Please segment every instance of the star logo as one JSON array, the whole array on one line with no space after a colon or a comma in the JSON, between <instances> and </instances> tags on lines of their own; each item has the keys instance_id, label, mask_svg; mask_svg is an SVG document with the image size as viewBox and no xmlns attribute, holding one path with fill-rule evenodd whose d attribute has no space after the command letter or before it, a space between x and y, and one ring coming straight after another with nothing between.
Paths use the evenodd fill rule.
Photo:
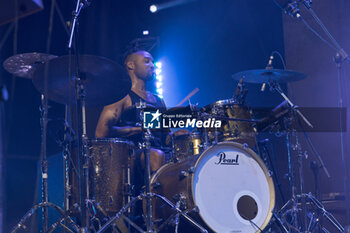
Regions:
<instances>
[{"instance_id":1,"label":"star logo","mask_svg":"<svg viewBox=\"0 0 350 233\"><path fill-rule=\"evenodd\" d=\"M161 119L160 121L162 113L160 113L159 109L156 111L151 111L149 112L145 111L144 113L144 117L143 128L148 129L160 129L161 127L161 123L160 125Z\"/></svg>"},{"instance_id":2,"label":"star logo","mask_svg":"<svg viewBox=\"0 0 350 233\"><path fill-rule=\"evenodd\" d=\"M151 113L151 114L153 117L151 121L152 122L157 119L158 122L159 120L160 115L161 117L161 113L159 113L159 108L155 113Z\"/></svg>"}]
</instances>

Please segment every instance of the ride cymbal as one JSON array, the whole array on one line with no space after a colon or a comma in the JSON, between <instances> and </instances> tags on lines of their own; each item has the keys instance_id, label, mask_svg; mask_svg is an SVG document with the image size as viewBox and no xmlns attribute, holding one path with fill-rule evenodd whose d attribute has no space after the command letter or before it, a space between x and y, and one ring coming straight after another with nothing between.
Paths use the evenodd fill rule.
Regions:
<instances>
[{"instance_id":1,"label":"ride cymbal","mask_svg":"<svg viewBox=\"0 0 350 233\"><path fill-rule=\"evenodd\" d=\"M79 77L84 88L85 101L87 106L107 105L120 100L125 97L131 88L131 80L122 66L106 58L90 55L81 55L78 57L79 65ZM46 92L49 99L56 102L64 104L75 104L76 100L76 80L75 78L77 69L75 59L77 58L66 55L49 61L45 64L38 66L34 74L33 82L38 91L45 94L45 86L47 87ZM45 70L47 66L47 81L45 85Z\"/></svg>"},{"instance_id":2,"label":"ride cymbal","mask_svg":"<svg viewBox=\"0 0 350 233\"><path fill-rule=\"evenodd\" d=\"M304 79L308 76L307 75L302 73L290 70L272 69L261 69L257 70L248 70L236 73L237 74L232 75L232 79L239 80L243 78L243 81L247 83L266 83L270 81L274 81L280 83L285 83L297 81Z\"/></svg>"}]
</instances>

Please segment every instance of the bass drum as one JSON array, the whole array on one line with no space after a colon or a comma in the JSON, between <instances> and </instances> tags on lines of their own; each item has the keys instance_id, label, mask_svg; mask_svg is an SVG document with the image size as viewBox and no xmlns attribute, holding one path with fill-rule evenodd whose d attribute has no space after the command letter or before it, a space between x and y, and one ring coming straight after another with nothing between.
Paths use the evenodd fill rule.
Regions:
<instances>
[{"instance_id":1,"label":"bass drum","mask_svg":"<svg viewBox=\"0 0 350 233\"><path fill-rule=\"evenodd\" d=\"M268 170L262 161L254 151L241 144L233 142L222 142L208 148L201 155L190 157L177 163L169 163L160 168L153 176L151 180L151 191L165 197L185 211L194 219L211 232L226 233L238 232L247 233L260 232L259 228L264 229L270 221L275 202L275 194L274 185L272 179L268 174ZM174 219L176 212L158 198L153 201L153 211L154 220L159 223L158 228L166 219L170 224L176 222L167 218L172 217ZM197 232L196 227L190 227L184 218L181 218L179 232ZM168 227L169 232L174 230Z\"/></svg>"}]
</instances>

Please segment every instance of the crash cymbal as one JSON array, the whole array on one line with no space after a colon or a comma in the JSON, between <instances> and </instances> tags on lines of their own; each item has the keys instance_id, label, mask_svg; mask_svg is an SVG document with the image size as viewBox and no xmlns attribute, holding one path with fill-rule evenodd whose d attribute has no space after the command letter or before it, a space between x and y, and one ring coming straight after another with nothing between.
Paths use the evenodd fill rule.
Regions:
<instances>
[{"instance_id":1,"label":"crash cymbal","mask_svg":"<svg viewBox=\"0 0 350 233\"><path fill-rule=\"evenodd\" d=\"M16 76L24 78L31 79L33 76L34 71L37 66L44 63L57 57L58 56L48 54L38 53L34 52L32 53L28 53L18 54L10 57L5 60L3 64L4 68L10 73Z\"/></svg>"},{"instance_id":2,"label":"crash cymbal","mask_svg":"<svg viewBox=\"0 0 350 233\"><path fill-rule=\"evenodd\" d=\"M233 75L232 74L232 78L236 80L240 80L242 77L244 82L249 83L266 83L270 81L275 81L279 83L286 83L290 82L297 81L304 79L308 76L307 75L302 73L290 70L272 69L262 69L258 70L248 70L237 73Z\"/></svg>"},{"instance_id":3,"label":"crash cymbal","mask_svg":"<svg viewBox=\"0 0 350 233\"><path fill-rule=\"evenodd\" d=\"M128 93L131 88L131 80L122 66L106 58L90 55L81 55L78 57L79 63L80 75L85 91L86 106L103 106L120 100ZM75 57L71 57L67 55L51 60L37 67L33 77L33 82L38 91L44 94L45 78L45 70L47 65L48 70L47 89L47 95L50 100L64 104L75 104L76 100L76 89L75 72L76 68Z\"/></svg>"}]
</instances>

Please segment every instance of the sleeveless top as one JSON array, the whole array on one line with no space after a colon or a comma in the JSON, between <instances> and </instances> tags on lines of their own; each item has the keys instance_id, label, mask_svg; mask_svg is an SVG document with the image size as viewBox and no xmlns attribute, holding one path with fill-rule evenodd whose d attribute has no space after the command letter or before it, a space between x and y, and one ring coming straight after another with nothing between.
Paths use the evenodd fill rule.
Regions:
<instances>
[{"instance_id":1,"label":"sleeveless top","mask_svg":"<svg viewBox=\"0 0 350 233\"><path fill-rule=\"evenodd\" d=\"M159 96L153 94L156 100L155 104L151 102L142 98L131 90L128 94L130 96L132 105L124 110L121 115L120 119L116 125L121 127L125 126L129 126L133 127L142 125L142 120L140 116L140 110L135 107L137 103L143 102L147 104L147 108L145 110L149 110L158 109L162 112L166 111L166 107L162 100ZM153 137L154 135L155 141L151 143L153 147L160 147L163 143L167 134L166 132L161 132L161 129L156 131L152 131ZM142 141L142 134L137 134L125 138L132 141L136 144Z\"/></svg>"}]
</instances>

